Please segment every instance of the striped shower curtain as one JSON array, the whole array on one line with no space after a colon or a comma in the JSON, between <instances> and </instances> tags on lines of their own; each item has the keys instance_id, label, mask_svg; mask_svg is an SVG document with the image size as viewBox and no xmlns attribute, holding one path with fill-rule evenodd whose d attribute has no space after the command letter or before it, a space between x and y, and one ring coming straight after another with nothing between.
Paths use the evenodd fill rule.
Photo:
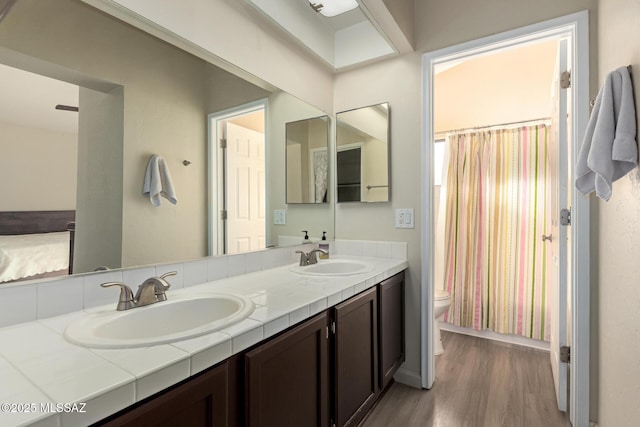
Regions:
<instances>
[{"instance_id":1,"label":"striped shower curtain","mask_svg":"<svg viewBox=\"0 0 640 427\"><path fill-rule=\"evenodd\" d=\"M507 129L496 129L448 135L446 143L445 168L441 193L441 223L444 227L444 269L443 274L444 286L451 294L451 306L444 320L458 326L471 327L477 330L489 329L502 334L513 334L541 340L549 340L548 314L546 309L548 276L546 246L540 238L547 228L548 166L547 162L549 127L545 124Z\"/></svg>"}]
</instances>

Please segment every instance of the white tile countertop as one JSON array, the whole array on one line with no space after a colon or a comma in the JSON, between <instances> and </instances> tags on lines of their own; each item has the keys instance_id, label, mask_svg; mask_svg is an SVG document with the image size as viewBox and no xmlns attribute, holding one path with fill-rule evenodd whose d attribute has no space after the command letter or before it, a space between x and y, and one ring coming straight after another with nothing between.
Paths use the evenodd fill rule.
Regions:
<instances>
[{"instance_id":1,"label":"white tile countertop","mask_svg":"<svg viewBox=\"0 0 640 427\"><path fill-rule=\"evenodd\" d=\"M256 308L249 317L229 327L198 337L150 347L126 349L96 349L74 345L65 340L62 333L68 324L92 312L116 308L117 293L113 293L113 304L0 328L0 426L36 425L41 426L85 426L110 415L226 359L231 356L368 288L408 268L407 260L401 259L347 256L339 257L370 262L375 266L371 272L346 276L303 276L290 271L288 265L240 275L167 292L167 296L216 292L243 295L253 300Z\"/></svg>"}]
</instances>

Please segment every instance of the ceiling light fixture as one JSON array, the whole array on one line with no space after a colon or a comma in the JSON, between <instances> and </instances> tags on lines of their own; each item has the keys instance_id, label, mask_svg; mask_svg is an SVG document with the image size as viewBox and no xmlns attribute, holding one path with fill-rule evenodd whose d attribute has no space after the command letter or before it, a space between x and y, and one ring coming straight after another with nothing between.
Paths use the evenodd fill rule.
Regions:
<instances>
[{"instance_id":1,"label":"ceiling light fixture","mask_svg":"<svg viewBox=\"0 0 640 427\"><path fill-rule=\"evenodd\" d=\"M329 17L333 17L357 8L358 6L357 0L322 0L317 3L312 0L309 0L310 5L313 10L320 13L324 16Z\"/></svg>"}]
</instances>

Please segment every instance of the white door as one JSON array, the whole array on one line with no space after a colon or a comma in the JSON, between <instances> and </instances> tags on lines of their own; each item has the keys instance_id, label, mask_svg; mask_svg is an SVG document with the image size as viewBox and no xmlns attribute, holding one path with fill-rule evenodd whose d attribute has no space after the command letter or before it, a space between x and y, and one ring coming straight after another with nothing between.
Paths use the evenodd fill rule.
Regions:
<instances>
[{"instance_id":1,"label":"white door","mask_svg":"<svg viewBox=\"0 0 640 427\"><path fill-rule=\"evenodd\" d=\"M266 216L265 184L265 147L264 134L227 122L225 132L227 141L226 156L226 201L225 253L230 254L265 248Z\"/></svg>"},{"instance_id":2,"label":"white door","mask_svg":"<svg viewBox=\"0 0 640 427\"><path fill-rule=\"evenodd\" d=\"M568 185L569 161L568 106L569 89L561 89L561 73L568 70L568 56L567 39L559 40L555 90L553 104L556 108L553 115L552 136L549 153L550 186L551 197L548 205L550 221L550 227L547 231L547 235L552 240L545 240L549 250L548 265L550 266L549 281L550 345L550 357L558 408L562 411L567 411L567 396L568 392L567 381L567 364L560 361L560 348L568 344L568 327L567 323L568 291L567 293L569 252L568 239L569 227L561 225L560 210L569 208L570 192Z\"/></svg>"}]
</instances>

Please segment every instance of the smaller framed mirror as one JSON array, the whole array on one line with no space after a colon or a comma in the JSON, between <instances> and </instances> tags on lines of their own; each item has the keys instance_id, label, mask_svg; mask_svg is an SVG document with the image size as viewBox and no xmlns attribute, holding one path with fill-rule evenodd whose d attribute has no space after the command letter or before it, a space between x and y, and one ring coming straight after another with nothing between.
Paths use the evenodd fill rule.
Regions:
<instances>
[{"instance_id":1,"label":"smaller framed mirror","mask_svg":"<svg viewBox=\"0 0 640 427\"><path fill-rule=\"evenodd\" d=\"M325 115L318 117L286 123L286 204L307 203L327 203L328 197L328 171L329 117Z\"/></svg>"},{"instance_id":2,"label":"smaller framed mirror","mask_svg":"<svg viewBox=\"0 0 640 427\"><path fill-rule=\"evenodd\" d=\"M389 123L390 115L388 102L338 113L336 117L336 132L337 202L388 202L390 198L389 183Z\"/></svg>"}]
</instances>

